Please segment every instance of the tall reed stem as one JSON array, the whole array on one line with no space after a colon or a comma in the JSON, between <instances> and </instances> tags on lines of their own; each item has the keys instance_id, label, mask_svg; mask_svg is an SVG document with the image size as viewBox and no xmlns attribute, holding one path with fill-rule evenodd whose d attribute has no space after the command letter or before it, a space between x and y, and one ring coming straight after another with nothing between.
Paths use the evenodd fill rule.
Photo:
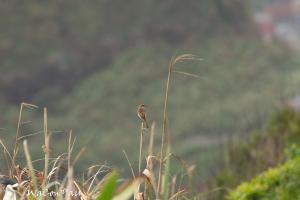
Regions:
<instances>
[{"instance_id":1,"label":"tall reed stem","mask_svg":"<svg viewBox=\"0 0 300 200\"><path fill-rule=\"evenodd\" d=\"M28 107L26 108L35 109L39 108L35 105L26 103L22 102L24 103L21 103L19 114L17 128L16 136L15 141L13 152L13 154L11 163L12 169L10 169L9 173L11 178L13 177L13 173L15 169L16 163L16 159L19 149L19 139L22 123L22 118L23 108Z\"/></svg>"},{"instance_id":2,"label":"tall reed stem","mask_svg":"<svg viewBox=\"0 0 300 200\"><path fill-rule=\"evenodd\" d=\"M141 173L141 169L142 157L142 153L143 139L143 131L144 127L143 126L143 122L141 125L140 137L140 141L139 156L139 173Z\"/></svg>"},{"instance_id":3,"label":"tall reed stem","mask_svg":"<svg viewBox=\"0 0 300 200\"><path fill-rule=\"evenodd\" d=\"M168 95L170 86L172 70L174 61L173 57L170 63L169 62L168 71L168 76L166 86L166 90L164 103L163 120L163 129L161 141L160 159L159 174L157 190L159 195L161 195L162 176L163 165L164 157L165 140L165 136L167 128L167 111Z\"/></svg>"},{"instance_id":4,"label":"tall reed stem","mask_svg":"<svg viewBox=\"0 0 300 200\"><path fill-rule=\"evenodd\" d=\"M49 143L50 138L48 134L48 127L47 108L44 108L44 149L45 159L44 174L43 187L47 186L46 185L46 182L48 174L49 160Z\"/></svg>"},{"instance_id":5,"label":"tall reed stem","mask_svg":"<svg viewBox=\"0 0 300 200\"><path fill-rule=\"evenodd\" d=\"M161 141L160 160L159 172L159 176L157 190L159 195L162 196L161 194L162 178L162 174L164 162L164 155L165 145L170 143L170 133L166 130L168 130L168 117L167 108L169 96L169 90L171 86L172 75L173 69L176 63L181 61L188 60L202 60L200 59L195 57L194 55L190 54L184 54L177 57L173 57L169 63L168 68L168 75L166 85L166 89L164 102L163 117L163 129ZM167 133L167 137L166 139L166 135ZM183 73L186 74L188 73Z\"/></svg>"},{"instance_id":6,"label":"tall reed stem","mask_svg":"<svg viewBox=\"0 0 300 200\"><path fill-rule=\"evenodd\" d=\"M143 128L144 130L143 121L141 124L140 136L140 140L139 155L139 167L138 165L139 175L141 172L141 167L142 159L142 155L143 139ZM138 192L140 192L140 184L138 187Z\"/></svg>"}]
</instances>

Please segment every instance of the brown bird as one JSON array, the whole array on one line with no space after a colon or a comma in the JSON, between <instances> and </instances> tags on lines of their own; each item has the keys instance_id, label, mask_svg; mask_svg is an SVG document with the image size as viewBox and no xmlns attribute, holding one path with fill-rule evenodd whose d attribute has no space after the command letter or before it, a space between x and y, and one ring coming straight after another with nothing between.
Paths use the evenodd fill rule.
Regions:
<instances>
[{"instance_id":1,"label":"brown bird","mask_svg":"<svg viewBox=\"0 0 300 200\"><path fill-rule=\"evenodd\" d=\"M146 118L146 111L145 106L144 104L140 104L138 107L137 114L141 121L142 121L143 125L144 126L148 129L149 128Z\"/></svg>"}]
</instances>

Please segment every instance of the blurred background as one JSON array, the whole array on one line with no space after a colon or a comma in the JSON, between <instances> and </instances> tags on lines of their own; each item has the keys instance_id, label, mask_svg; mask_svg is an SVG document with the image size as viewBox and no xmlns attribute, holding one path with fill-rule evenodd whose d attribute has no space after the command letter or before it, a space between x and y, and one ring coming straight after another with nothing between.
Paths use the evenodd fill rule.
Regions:
<instances>
[{"instance_id":1,"label":"blurred background","mask_svg":"<svg viewBox=\"0 0 300 200\"><path fill-rule=\"evenodd\" d=\"M76 168L79 171L93 164L106 163L111 166L116 166L122 171L129 174L130 170L122 151L126 151L134 166L137 167L140 122L136 115L137 104L143 103L147 105L148 117L150 122L156 121L156 144L158 148L161 132L164 94L168 63L172 56L187 53L195 54L204 60L177 64L176 70L199 75L198 78L175 74L171 89L169 109L169 119L172 138L173 150L191 164L195 164L199 176L205 180L218 166L219 161L225 159L223 153L229 141L242 140L254 130L263 127L273 113L287 103L296 108L300 105L299 95L300 75L300 1L296 0L164 0L91 0L13 1L1 1L0 11L0 136L11 148L15 136L21 102L36 104L40 109L24 108L22 116L21 135L36 134L28 138L34 159L42 158L43 107L47 107L49 128L53 134L52 139L52 155L67 149L68 134L71 129L76 138L75 153L83 147L87 147Z\"/></svg>"}]
</instances>

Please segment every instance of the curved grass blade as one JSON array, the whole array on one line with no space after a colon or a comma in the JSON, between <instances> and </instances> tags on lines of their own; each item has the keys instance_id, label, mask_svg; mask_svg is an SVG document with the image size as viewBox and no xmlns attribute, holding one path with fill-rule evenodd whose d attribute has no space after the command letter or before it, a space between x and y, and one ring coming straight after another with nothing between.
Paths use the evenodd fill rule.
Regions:
<instances>
[{"instance_id":1,"label":"curved grass blade","mask_svg":"<svg viewBox=\"0 0 300 200\"><path fill-rule=\"evenodd\" d=\"M133 194L137 192L140 185L144 180L144 178L142 177L138 177L134 179L126 186L126 187L113 198L113 200L126 200L131 199L129 198L133 196Z\"/></svg>"},{"instance_id":2,"label":"curved grass blade","mask_svg":"<svg viewBox=\"0 0 300 200\"><path fill-rule=\"evenodd\" d=\"M109 176L107 181L104 185L102 190L100 194L96 199L97 200L112 200L114 194L117 187L117 177L118 175L116 171L113 171Z\"/></svg>"}]
</instances>

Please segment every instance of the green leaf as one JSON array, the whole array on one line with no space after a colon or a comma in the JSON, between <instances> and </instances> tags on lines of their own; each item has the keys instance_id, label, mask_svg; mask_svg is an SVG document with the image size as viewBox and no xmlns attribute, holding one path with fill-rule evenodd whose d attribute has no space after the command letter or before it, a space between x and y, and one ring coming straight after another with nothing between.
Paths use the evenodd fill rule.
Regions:
<instances>
[{"instance_id":1,"label":"green leaf","mask_svg":"<svg viewBox=\"0 0 300 200\"><path fill-rule=\"evenodd\" d=\"M36 200L36 199L33 194L31 194L28 196L28 200Z\"/></svg>"},{"instance_id":2,"label":"green leaf","mask_svg":"<svg viewBox=\"0 0 300 200\"><path fill-rule=\"evenodd\" d=\"M135 179L126 187L118 194L112 199L115 200L128 200L132 195L138 191L139 184L140 185L143 181L144 179L140 177Z\"/></svg>"},{"instance_id":3,"label":"green leaf","mask_svg":"<svg viewBox=\"0 0 300 200\"><path fill-rule=\"evenodd\" d=\"M96 199L97 200L112 200L113 196L117 186L117 177L118 175L116 171L113 171L109 176L107 181L103 187L103 188L100 194Z\"/></svg>"},{"instance_id":4,"label":"green leaf","mask_svg":"<svg viewBox=\"0 0 300 200\"><path fill-rule=\"evenodd\" d=\"M171 163L169 156L171 152L171 148L169 144L167 148L167 153L166 155L168 156L166 162L164 171L163 180L163 189L162 187L163 200L167 200L168 199L169 191L169 184L170 168L170 161Z\"/></svg>"}]
</instances>

